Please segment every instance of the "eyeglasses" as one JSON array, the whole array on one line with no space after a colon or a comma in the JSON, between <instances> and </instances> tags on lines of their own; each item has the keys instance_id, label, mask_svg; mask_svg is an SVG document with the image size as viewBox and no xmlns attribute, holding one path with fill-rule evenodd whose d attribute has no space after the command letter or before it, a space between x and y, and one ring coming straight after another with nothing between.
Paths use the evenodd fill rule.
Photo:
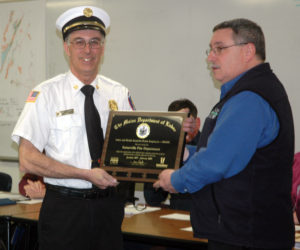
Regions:
<instances>
[{"instance_id":1,"label":"eyeglasses","mask_svg":"<svg viewBox=\"0 0 300 250\"><path fill-rule=\"evenodd\" d=\"M139 204L135 204L133 205L136 210L138 211L142 211L146 209L147 207L147 205L146 204L142 204L138 203Z\"/></svg>"},{"instance_id":2,"label":"eyeglasses","mask_svg":"<svg viewBox=\"0 0 300 250\"><path fill-rule=\"evenodd\" d=\"M142 211L146 209L147 207L147 205L145 204L140 203L136 203L139 199L140 198L133 197L132 199L128 200L127 204L128 204L130 208L130 204L135 210L139 211Z\"/></svg>"},{"instance_id":3,"label":"eyeglasses","mask_svg":"<svg viewBox=\"0 0 300 250\"><path fill-rule=\"evenodd\" d=\"M244 45L249 43L245 42L244 43L240 43L227 46L219 46L212 48L207 49L206 51L206 55L209 56L209 55L212 51L214 55L219 56L222 52L225 49L235 46L239 46Z\"/></svg>"},{"instance_id":4,"label":"eyeglasses","mask_svg":"<svg viewBox=\"0 0 300 250\"><path fill-rule=\"evenodd\" d=\"M83 39L75 39L74 41L70 42L74 47L76 49L83 49L85 48L87 44L89 44L89 48L94 49L98 49L103 46L104 42L104 39L98 40L100 39L92 39L88 41L86 41Z\"/></svg>"}]
</instances>

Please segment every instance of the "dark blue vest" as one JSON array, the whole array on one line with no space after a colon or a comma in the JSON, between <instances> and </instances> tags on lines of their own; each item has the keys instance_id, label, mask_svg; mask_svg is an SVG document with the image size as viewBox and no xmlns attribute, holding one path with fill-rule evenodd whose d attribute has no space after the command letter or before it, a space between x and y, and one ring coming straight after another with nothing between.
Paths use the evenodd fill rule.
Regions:
<instances>
[{"instance_id":1,"label":"dark blue vest","mask_svg":"<svg viewBox=\"0 0 300 250\"><path fill-rule=\"evenodd\" d=\"M242 91L251 91L257 93L269 103L279 117L280 129L277 138L267 146L257 149L249 163L242 172L236 175L205 187L192 195L193 203L191 218L195 236L235 245L276 249L282 247L292 247L294 243L294 227L292 215L291 190L293 157L294 153L294 131L292 114L287 95L281 83L271 70L269 64L265 63L251 69L240 79L220 102L215 105L210 114L206 119L201 135L198 148L206 147L208 138L216 125L218 114L228 99Z\"/></svg>"}]
</instances>

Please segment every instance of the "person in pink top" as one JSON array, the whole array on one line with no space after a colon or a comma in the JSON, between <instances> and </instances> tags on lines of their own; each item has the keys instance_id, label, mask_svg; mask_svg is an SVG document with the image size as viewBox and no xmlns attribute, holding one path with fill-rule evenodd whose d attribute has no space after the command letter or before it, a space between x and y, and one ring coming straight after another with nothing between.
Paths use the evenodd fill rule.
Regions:
<instances>
[{"instance_id":1,"label":"person in pink top","mask_svg":"<svg viewBox=\"0 0 300 250\"><path fill-rule=\"evenodd\" d=\"M300 191L300 152L299 152L294 155L293 174L292 195L292 199L294 208L294 220L295 224L299 224L300 214L300 199L299 195Z\"/></svg>"},{"instance_id":2,"label":"person in pink top","mask_svg":"<svg viewBox=\"0 0 300 250\"><path fill-rule=\"evenodd\" d=\"M19 193L32 199L44 198L46 189L43 179L43 177L32 174L26 173L22 178L19 183Z\"/></svg>"}]
</instances>

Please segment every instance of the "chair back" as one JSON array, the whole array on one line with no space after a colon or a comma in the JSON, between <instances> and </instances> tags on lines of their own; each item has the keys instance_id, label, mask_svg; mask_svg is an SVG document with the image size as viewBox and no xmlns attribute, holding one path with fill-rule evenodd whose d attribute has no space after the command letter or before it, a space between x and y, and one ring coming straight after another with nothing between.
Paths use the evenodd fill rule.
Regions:
<instances>
[{"instance_id":1,"label":"chair back","mask_svg":"<svg viewBox=\"0 0 300 250\"><path fill-rule=\"evenodd\" d=\"M10 192L12 187L12 179L10 175L2 172L0 172L0 191L3 191Z\"/></svg>"}]
</instances>

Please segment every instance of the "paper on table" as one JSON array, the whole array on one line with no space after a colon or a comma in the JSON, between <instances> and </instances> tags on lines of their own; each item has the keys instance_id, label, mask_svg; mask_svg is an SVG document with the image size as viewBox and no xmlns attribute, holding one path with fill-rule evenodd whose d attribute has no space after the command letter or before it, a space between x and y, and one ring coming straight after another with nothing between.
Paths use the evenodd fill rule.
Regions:
<instances>
[{"instance_id":1,"label":"paper on table","mask_svg":"<svg viewBox=\"0 0 300 250\"><path fill-rule=\"evenodd\" d=\"M30 199L18 193L5 192L1 191L0 192L0 198L7 198L14 201L22 201Z\"/></svg>"},{"instance_id":2,"label":"paper on table","mask_svg":"<svg viewBox=\"0 0 300 250\"><path fill-rule=\"evenodd\" d=\"M295 225L295 231L300 231L300 225Z\"/></svg>"},{"instance_id":3,"label":"paper on table","mask_svg":"<svg viewBox=\"0 0 300 250\"><path fill-rule=\"evenodd\" d=\"M16 203L25 204L33 204L40 203L44 200L42 199L33 199L29 200L19 201Z\"/></svg>"},{"instance_id":4,"label":"paper on table","mask_svg":"<svg viewBox=\"0 0 300 250\"><path fill-rule=\"evenodd\" d=\"M190 219L190 215L188 214L172 213L173 214L169 214L160 216L162 218L171 219L184 220L189 221Z\"/></svg>"},{"instance_id":5,"label":"paper on table","mask_svg":"<svg viewBox=\"0 0 300 250\"><path fill-rule=\"evenodd\" d=\"M127 205L125 208L125 215L134 215L143 213L156 211L162 209L158 207L152 207L146 206L146 208L142 210L138 210L132 205Z\"/></svg>"},{"instance_id":6,"label":"paper on table","mask_svg":"<svg viewBox=\"0 0 300 250\"><path fill-rule=\"evenodd\" d=\"M185 228L181 228L180 230L191 232L193 231L192 228L193 227L187 227Z\"/></svg>"}]
</instances>

